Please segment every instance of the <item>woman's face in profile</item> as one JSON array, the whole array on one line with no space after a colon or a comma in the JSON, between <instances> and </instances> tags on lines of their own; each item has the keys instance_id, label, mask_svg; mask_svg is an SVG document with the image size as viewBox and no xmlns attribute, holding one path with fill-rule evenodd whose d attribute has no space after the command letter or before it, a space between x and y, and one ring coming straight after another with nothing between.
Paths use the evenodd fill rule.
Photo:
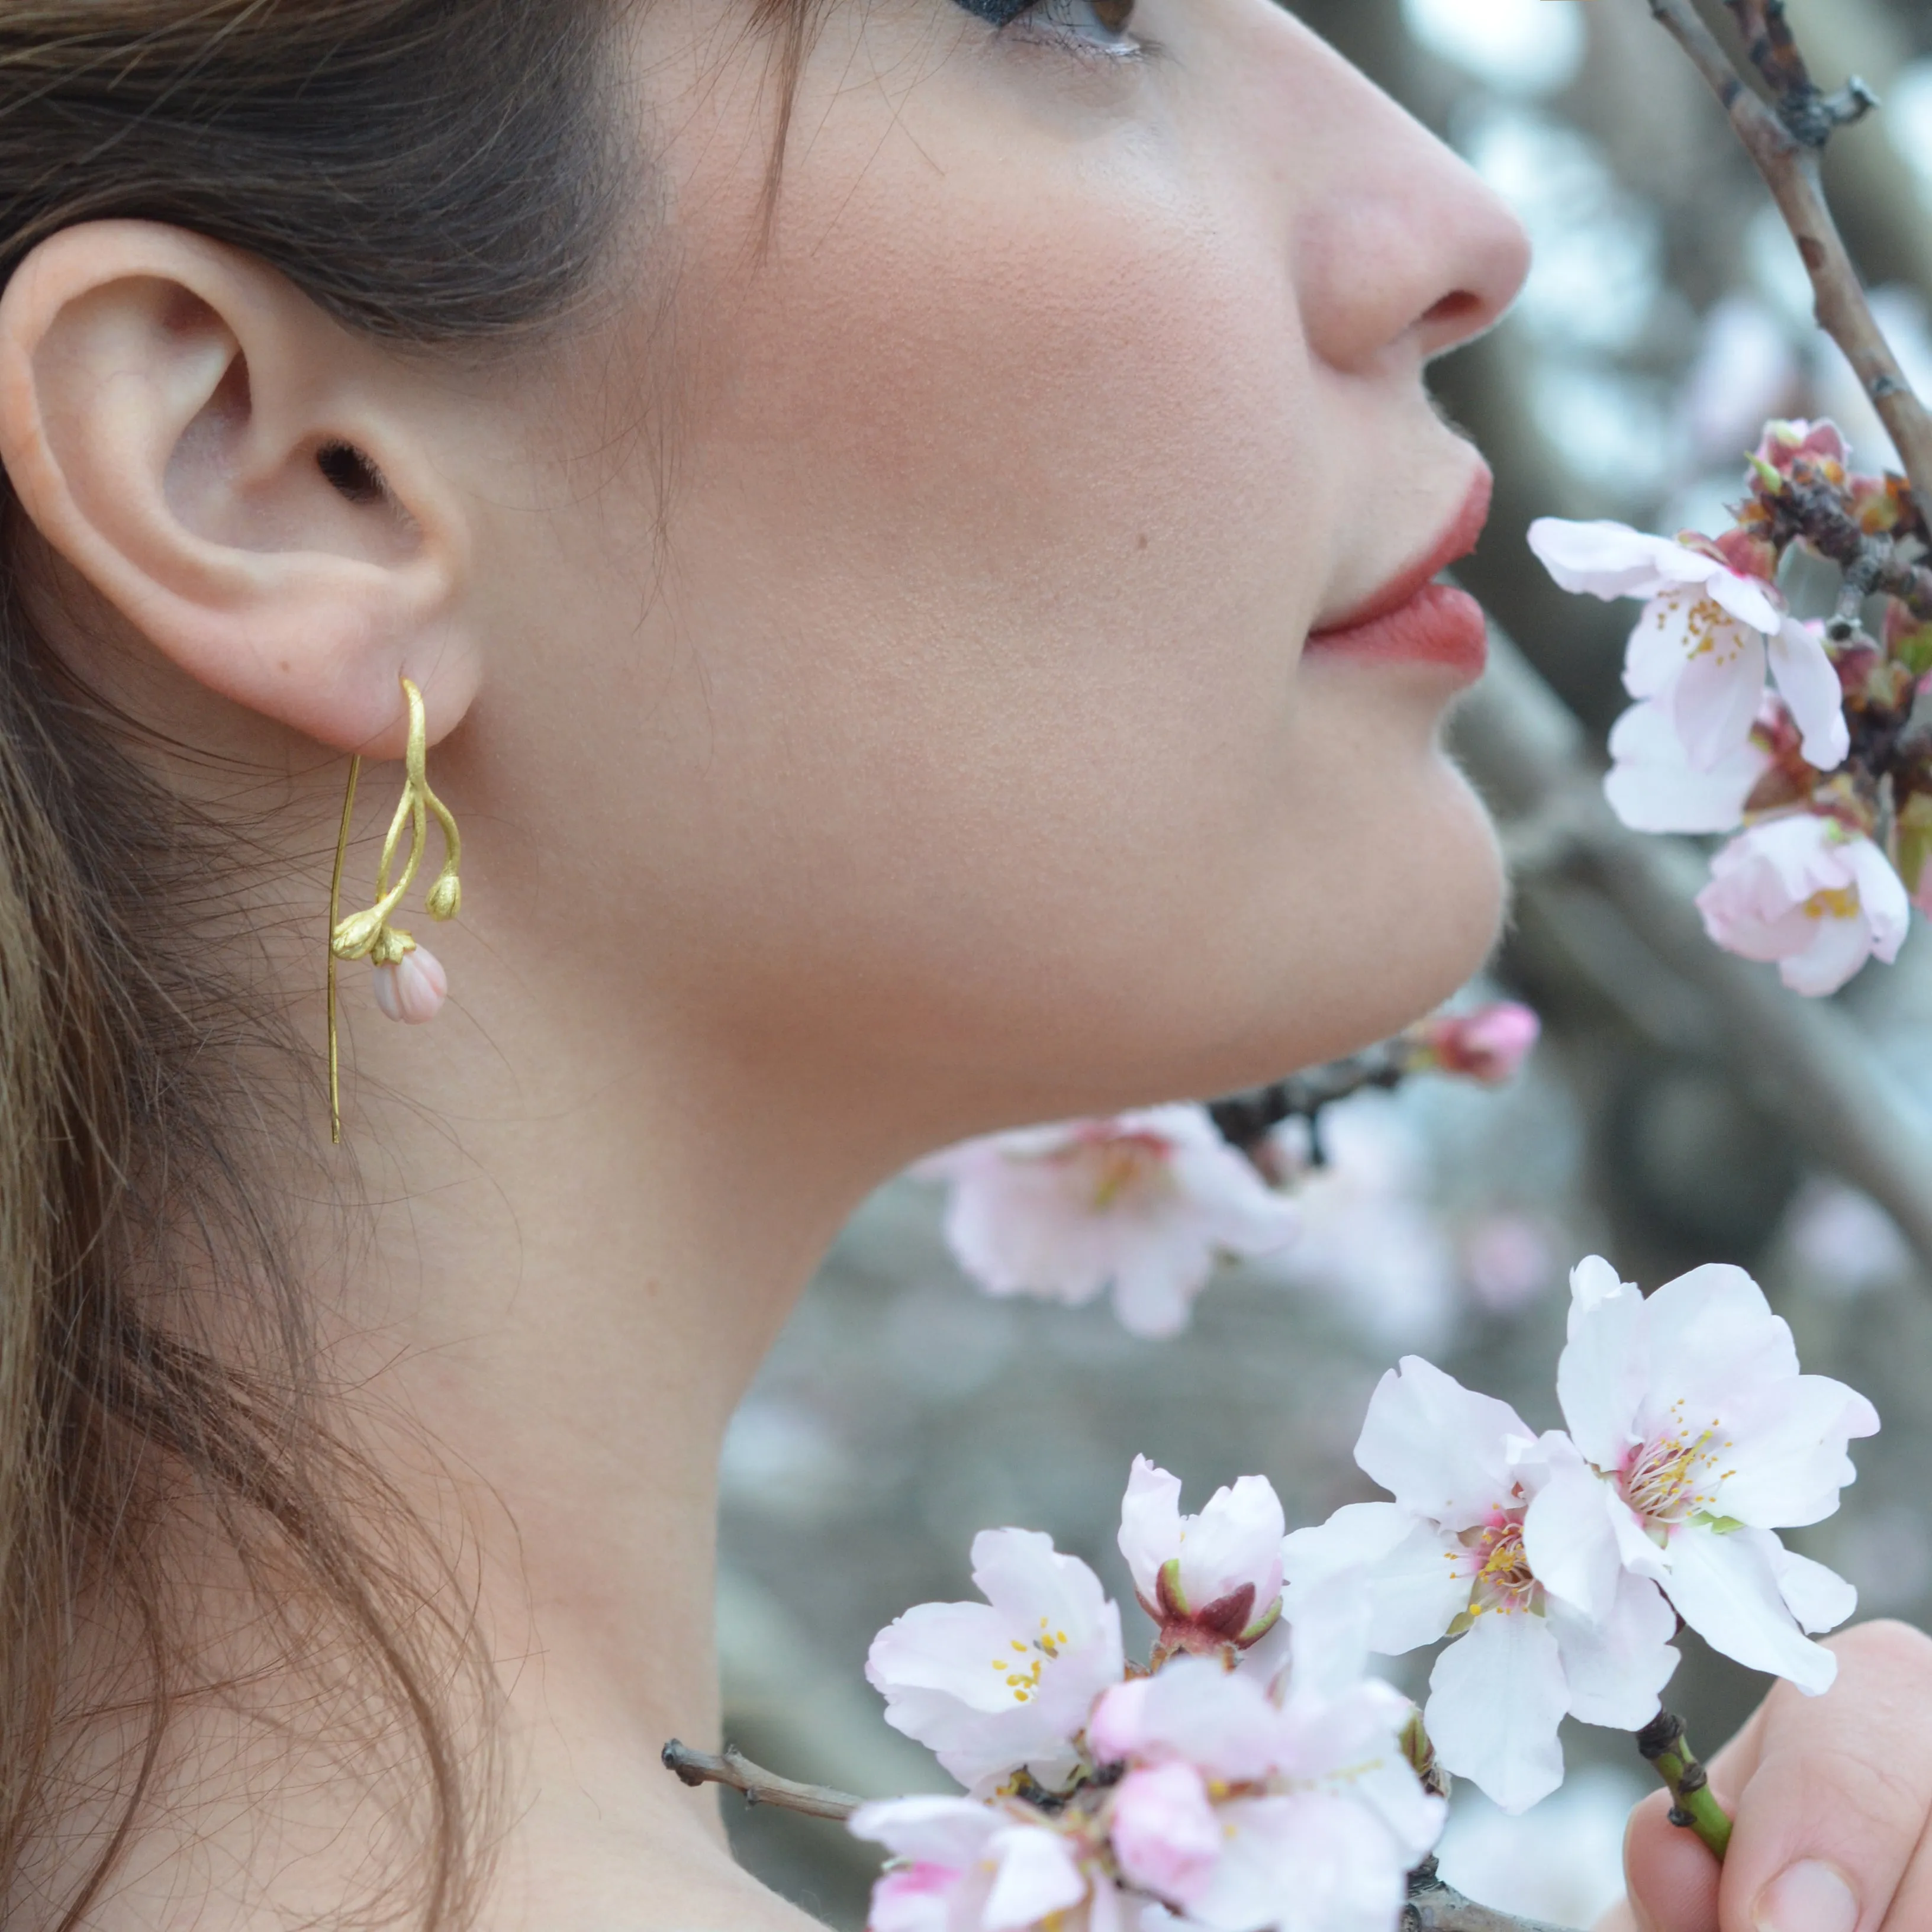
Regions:
<instances>
[{"instance_id":1,"label":"woman's face in profile","mask_svg":"<svg viewBox=\"0 0 1932 1932\"><path fill-rule=\"evenodd\" d=\"M556 481L540 518L506 501L478 572L506 634L529 639L486 679L475 770L551 773L587 836L550 874L574 920L572 970L638 970L703 1024L756 1028L848 1081L923 1079L965 1125L1221 1088L1324 1056L1397 1025L1454 987L1482 958L1498 916L1498 866L1481 812L1437 746L1444 711L1475 671L1466 652L1307 644L1427 574L1484 485L1480 459L1432 410L1424 364L1497 316L1523 272L1520 232L1465 168L1270 0L1046 0L1000 26L952 0L845 0L830 8L799 76L780 176L770 165L783 87L769 43L716 0L653 0L628 39L628 80L650 164L621 312L574 346L566 405L531 412ZM553 676L560 653L594 655L595 680Z\"/></svg>"}]
</instances>

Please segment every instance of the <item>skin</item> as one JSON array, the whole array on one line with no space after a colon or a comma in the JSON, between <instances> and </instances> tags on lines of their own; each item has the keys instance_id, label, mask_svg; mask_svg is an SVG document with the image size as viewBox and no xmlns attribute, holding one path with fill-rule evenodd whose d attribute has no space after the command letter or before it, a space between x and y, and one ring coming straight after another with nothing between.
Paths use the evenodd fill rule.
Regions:
<instances>
[{"instance_id":1,"label":"skin","mask_svg":"<svg viewBox=\"0 0 1932 1932\"><path fill-rule=\"evenodd\" d=\"M445 1520L454 1487L503 1683L510 1825L484 1926L787 1928L806 1922L731 1866L712 1802L663 1775L659 1744L717 1734L710 1628L716 1455L730 1412L824 1247L862 1195L918 1153L979 1130L1234 1087L1379 1036L1454 989L1491 944L1501 884L1489 828L1438 742L1456 680L1442 668L1305 653L1304 643L1432 548L1479 467L1426 400L1426 364L1495 320L1524 272L1521 234L1463 166L1268 0L1142 0L1133 25L1157 50L1118 62L1028 21L1000 36L944 0L835 6L808 61L770 230L768 57L722 0L658 0L630 26L623 91L653 151L601 301L541 352L472 366L394 354L350 336L265 267L196 236L139 223L89 224L43 244L0 297L0 450L33 528L22 557L68 652L128 707L199 752L170 778L225 804L274 795L286 864L244 904L297 1022L319 1037L313 935L346 751L398 755L401 672L426 693L435 784L466 827L464 918L436 943L455 991L434 1028L391 1027L346 974L347 1140L374 1202L363 1237L316 1228L315 1282L332 1361L369 1415L408 1417L436 1458L396 1450L396 1480ZM96 1925L225 1928L340 1903L358 1816L339 1778L264 1775L217 1710L184 1715L167 1815L146 1828ZM320 478L316 448L340 439L380 469L388 500L351 503ZM1761 1740L1774 1767L1823 1712L1856 1728L1880 1693L1851 1672L1845 1688ZM394 790L369 771L349 871L356 904ZM1802 1814L1760 1768L1742 1799L1766 1844ZM1657 1932L1709 1932L1708 1900L1652 1917ZM1915 1796L1858 1857L1893 1858Z\"/></svg>"}]
</instances>

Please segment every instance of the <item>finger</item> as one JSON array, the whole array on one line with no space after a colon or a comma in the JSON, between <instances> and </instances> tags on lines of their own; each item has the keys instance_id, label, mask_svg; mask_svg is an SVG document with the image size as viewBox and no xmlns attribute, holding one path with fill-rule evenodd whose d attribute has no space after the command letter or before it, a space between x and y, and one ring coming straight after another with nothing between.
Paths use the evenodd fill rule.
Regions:
<instances>
[{"instance_id":1,"label":"finger","mask_svg":"<svg viewBox=\"0 0 1932 1932\"><path fill-rule=\"evenodd\" d=\"M1720 1866L1693 1832L1668 1822L1672 1802L1669 1792L1660 1789L1640 1803L1632 1814L1624 1844L1626 1876L1636 1932L1718 1932ZM1744 1727L1707 1766L1712 1792L1726 1812L1736 1816L1740 1795L1759 1768L1766 1708L1762 1706Z\"/></svg>"},{"instance_id":2,"label":"finger","mask_svg":"<svg viewBox=\"0 0 1932 1932\"><path fill-rule=\"evenodd\" d=\"M1845 1633L1830 1645L1839 1658L1839 1677L1830 1692L1810 1700L1780 1684L1766 1702L1757 1765L1737 1798L1735 1831L1719 1888L1720 1932L1880 1932L1924 1834L1932 1797L1932 1640L1903 1624L1880 1622Z\"/></svg>"},{"instance_id":3,"label":"finger","mask_svg":"<svg viewBox=\"0 0 1932 1932\"><path fill-rule=\"evenodd\" d=\"M1932 1831L1922 1838L1905 1877L1894 1895L1889 1913L1883 1922L1884 1932L1922 1932L1932 1924Z\"/></svg>"}]
</instances>

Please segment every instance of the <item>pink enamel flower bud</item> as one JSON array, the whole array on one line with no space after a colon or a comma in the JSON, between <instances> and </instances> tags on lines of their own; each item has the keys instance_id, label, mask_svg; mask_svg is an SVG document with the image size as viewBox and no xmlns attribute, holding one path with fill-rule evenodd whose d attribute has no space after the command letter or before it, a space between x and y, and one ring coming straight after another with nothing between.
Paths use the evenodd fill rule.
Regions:
<instances>
[{"instance_id":1,"label":"pink enamel flower bud","mask_svg":"<svg viewBox=\"0 0 1932 1932\"><path fill-rule=\"evenodd\" d=\"M1517 1073L1540 1038L1540 1022L1533 1010L1516 1003L1501 1001L1468 1013L1438 1015L1416 1030L1423 1066L1492 1085L1504 1084Z\"/></svg>"},{"instance_id":2,"label":"pink enamel flower bud","mask_svg":"<svg viewBox=\"0 0 1932 1932\"><path fill-rule=\"evenodd\" d=\"M424 1024L436 1018L448 993L446 974L434 956L418 944L394 963L379 965L374 968L376 997L380 1009L388 1018L409 1024Z\"/></svg>"}]
</instances>

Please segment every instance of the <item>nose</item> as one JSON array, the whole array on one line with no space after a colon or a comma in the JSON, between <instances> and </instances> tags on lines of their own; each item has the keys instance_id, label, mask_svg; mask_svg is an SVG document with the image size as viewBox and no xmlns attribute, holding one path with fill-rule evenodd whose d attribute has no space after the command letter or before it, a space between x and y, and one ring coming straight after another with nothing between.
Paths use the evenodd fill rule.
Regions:
<instances>
[{"instance_id":1,"label":"nose","mask_svg":"<svg viewBox=\"0 0 1932 1932\"><path fill-rule=\"evenodd\" d=\"M1396 363L1420 365L1489 329L1512 303L1528 271L1529 244L1520 224L1470 166L1308 30L1270 8L1269 26L1274 61L1274 143L1294 183L1292 244L1304 328L1313 352L1342 371L1367 373Z\"/></svg>"}]
</instances>

